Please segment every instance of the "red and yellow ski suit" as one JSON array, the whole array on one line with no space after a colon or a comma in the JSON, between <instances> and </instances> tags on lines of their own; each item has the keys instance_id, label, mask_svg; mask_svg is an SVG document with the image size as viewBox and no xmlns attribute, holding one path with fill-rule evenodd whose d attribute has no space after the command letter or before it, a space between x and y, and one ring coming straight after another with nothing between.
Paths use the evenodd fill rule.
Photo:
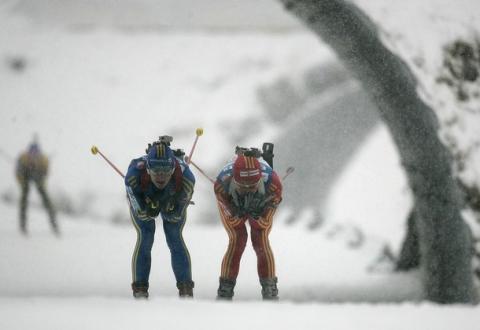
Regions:
<instances>
[{"instance_id":1,"label":"red and yellow ski suit","mask_svg":"<svg viewBox=\"0 0 480 330\"><path fill-rule=\"evenodd\" d=\"M269 241L269 234L271 230L273 222L273 218L276 208L282 199L282 186L279 178L275 171L265 162L261 161L262 179L259 186L258 191L263 194L270 200L259 218L255 219L248 214L241 217L235 215L233 201L234 187L234 183L232 179L232 163L227 164L219 174L215 183L214 188L221 220L227 232L229 238L229 242L227 250L223 258L221 269L221 278L234 280L238 277L240 260L245 249L248 236L246 222L249 223L251 230L251 238L252 244L257 256L257 267L259 278L274 278L276 277L274 256Z\"/></svg>"}]
</instances>

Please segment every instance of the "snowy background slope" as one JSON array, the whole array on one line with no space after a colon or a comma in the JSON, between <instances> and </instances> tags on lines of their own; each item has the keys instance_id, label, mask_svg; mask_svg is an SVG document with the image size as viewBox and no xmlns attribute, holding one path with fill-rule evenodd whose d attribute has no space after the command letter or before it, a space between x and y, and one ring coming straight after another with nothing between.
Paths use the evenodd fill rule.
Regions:
<instances>
[{"instance_id":1,"label":"snowy background slope","mask_svg":"<svg viewBox=\"0 0 480 330\"><path fill-rule=\"evenodd\" d=\"M225 27L226 16L210 15L229 1L208 1L210 19L190 16L196 1L179 1L176 8L171 1L6 1L0 8L0 165L2 202L0 206L0 329L130 329L134 327L163 327L213 329L261 328L406 329L452 329L462 320L462 329L477 329L480 322L479 307L464 306L439 307L422 301L419 273L390 274L390 263L378 263L385 241L397 252L411 201L396 152L385 128L371 119L348 163L342 165L324 199L321 218L311 223L311 209L300 210L297 222L290 221L292 210L286 206L280 209L271 238L277 264L281 302L275 305L261 303L253 250L247 245L233 304L214 302L221 259L228 239L218 222L211 186L198 172L194 201L184 235L192 256L196 298L192 301L178 301L163 232L157 231L151 278L151 299L147 302L132 301L130 289L130 260L135 242L135 232L128 224L122 181L102 160L88 152L94 143L124 171L132 158L141 154L147 143L163 133L173 135L176 147L190 150L196 126L205 128L193 158L212 176L230 156L235 145L261 146L262 141L285 141L286 122L271 121L272 116L259 94L262 88L278 86L277 81L288 81L287 86L301 87L307 71L337 63L333 53L286 14L275 1L262 0L256 17L268 17L269 26L252 23ZM435 85L435 75L441 65L440 46L456 37L478 31L479 4L472 0L451 2L432 0L419 4L415 1L358 1L383 28L386 42L409 62L416 71L431 102L438 102L442 121L449 118L448 111L462 110L444 87ZM59 215L63 236L57 240L49 231L45 213L37 207L38 197L32 192L33 205L29 215L30 236L26 239L18 234L16 202L18 191L13 175L13 159L31 140L36 132L52 163L49 187L57 202L74 210ZM298 123L288 134L311 126L311 111L336 102L326 102L343 92L326 88L321 98L308 98L302 102L317 105L299 108ZM453 134L467 145L478 139L478 115L460 113L465 119L445 134ZM288 166L309 158L313 146L306 144L300 158L289 159L288 150L276 154L280 174ZM152 14L166 5L178 18L167 21ZM231 7L248 14L253 3L230 0ZM287 188L301 181L294 174L285 181ZM355 82L337 85L350 91L356 88ZM201 24L216 17L213 28ZM468 175L474 183L479 179L473 170ZM480 164L474 152L469 164ZM116 13L108 19L101 12ZM105 10L115 2L115 11ZM340 124L333 128L350 131ZM409 25L401 24L408 16Z\"/></svg>"}]
</instances>

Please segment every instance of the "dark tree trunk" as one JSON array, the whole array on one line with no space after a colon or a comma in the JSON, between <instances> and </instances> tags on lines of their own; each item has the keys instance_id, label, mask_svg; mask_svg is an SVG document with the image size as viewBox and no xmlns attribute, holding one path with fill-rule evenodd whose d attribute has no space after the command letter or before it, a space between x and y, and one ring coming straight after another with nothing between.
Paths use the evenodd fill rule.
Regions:
<instances>
[{"instance_id":1,"label":"dark tree trunk","mask_svg":"<svg viewBox=\"0 0 480 330\"><path fill-rule=\"evenodd\" d=\"M415 213L418 218L418 229L420 249L424 274L424 291L427 299L441 303L470 302L474 301L470 248L470 241L465 224L460 214L459 192L452 174L449 154L437 136L438 125L435 114L419 97L416 92L416 79L404 62L383 45L377 33L375 26L364 13L351 3L341 0L280 0L288 10L298 17L312 30L334 49L337 54L357 77L378 107L380 115L388 127L398 149L415 201Z\"/></svg>"},{"instance_id":2,"label":"dark tree trunk","mask_svg":"<svg viewBox=\"0 0 480 330\"><path fill-rule=\"evenodd\" d=\"M408 217L407 222L407 229L405 237L398 259L396 263L396 271L407 271L416 268L420 265L420 250L418 233L417 224L417 218L415 215L415 211L411 210Z\"/></svg>"}]
</instances>

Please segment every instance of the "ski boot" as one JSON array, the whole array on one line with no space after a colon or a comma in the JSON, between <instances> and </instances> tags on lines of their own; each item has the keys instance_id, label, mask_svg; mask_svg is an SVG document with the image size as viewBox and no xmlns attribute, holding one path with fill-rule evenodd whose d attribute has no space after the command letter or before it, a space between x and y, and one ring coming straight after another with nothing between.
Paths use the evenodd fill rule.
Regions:
<instances>
[{"instance_id":1,"label":"ski boot","mask_svg":"<svg viewBox=\"0 0 480 330\"><path fill-rule=\"evenodd\" d=\"M28 232L26 227L26 223L24 220L23 222L21 221L19 229L20 229L20 233L25 236L28 236Z\"/></svg>"},{"instance_id":2,"label":"ski boot","mask_svg":"<svg viewBox=\"0 0 480 330\"><path fill-rule=\"evenodd\" d=\"M177 282L177 287L179 291L179 297L184 298L193 298L193 294L194 282L192 281L189 281L185 282Z\"/></svg>"},{"instance_id":3,"label":"ski boot","mask_svg":"<svg viewBox=\"0 0 480 330\"><path fill-rule=\"evenodd\" d=\"M26 222L26 213L24 208L23 207L20 211L20 223L19 221L20 227L19 225L20 232L22 235L27 236L28 234Z\"/></svg>"},{"instance_id":4,"label":"ski boot","mask_svg":"<svg viewBox=\"0 0 480 330\"><path fill-rule=\"evenodd\" d=\"M53 233L56 237L60 237L61 236L59 228L57 223L54 217L52 221L51 219L51 226Z\"/></svg>"},{"instance_id":5,"label":"ski boot","mask_svg":"<svg viewBox=\"0 0 480 330\"><path fill-rule=\"evenodd\" d=\"M148 299L149 293L148 295L148 290L149 286L148 283L132 283L133 296L137 299Z\"/></svg>"},{"instance_id":6,"label":"ski boot","mask_svg":"<svg viewBox=\"0 0 480 330\"><path fill-rule=\"evenodd\" d=\"M237 281L219 277L219 287L217 291L217 300L232 300L232 298L234 294L234 289L236 282Z\"/></svg>"},{"instance_id":7,"label":"ski boot","mask_svg":"<svg viewBox=\"0 0 480 330\"><path fill-rule=\"evenodd\" d=\"M52 208L50 207L48 210L49 217L52 230L55 236L60 237L60 232L56 218L56 215Z\"/></svg>"},{"instance_id":8,"label":"ski boot","mask_svg":"<svg viewBox=\"0 0 480 330\"><path fill-rule=\"evenodd\" d=\"M272 278L260 278L260 283L262 287L262 292L261 290L263 300L279 300L278 296L277 279L276 277Z\"/></svg>"}]
</instances>

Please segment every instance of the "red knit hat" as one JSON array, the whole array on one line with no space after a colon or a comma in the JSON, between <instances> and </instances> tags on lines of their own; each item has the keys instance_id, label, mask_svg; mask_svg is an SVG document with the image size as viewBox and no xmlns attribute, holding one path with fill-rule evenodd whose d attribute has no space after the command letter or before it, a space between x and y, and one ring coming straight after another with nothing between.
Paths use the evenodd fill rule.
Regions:
<instances>
[{"instance_id":1,"label":"red knit hat","mask_svg":"<svg viewBox=\"0 0 480 330\"><path fill-rule=\"evenodd\" d=\"M259 161L256 158L239 155L235 161L233 167L233 174L235 182L241 185L252 185L258 183L262 177L261 169Z\"/></svg>"}]
</instances>

